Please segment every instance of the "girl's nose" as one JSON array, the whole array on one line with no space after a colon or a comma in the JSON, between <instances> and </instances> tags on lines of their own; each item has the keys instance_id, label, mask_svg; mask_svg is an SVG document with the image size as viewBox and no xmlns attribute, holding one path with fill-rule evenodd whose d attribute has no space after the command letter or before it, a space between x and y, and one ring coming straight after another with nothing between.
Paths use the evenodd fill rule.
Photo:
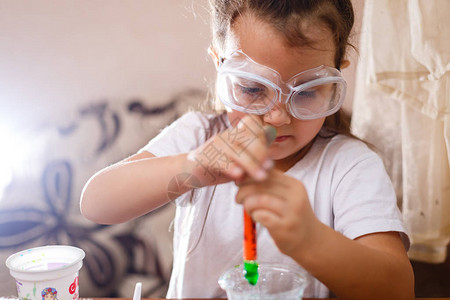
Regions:
<instances>
[{"instance_id":1,"label":"girl's nose","mask_svg":"<svg viewBox=\"0 0 450 300\"><path fill-rule=\"evenodd\" d=\"M290 124L291 122L291 116L287 111L285 107L285 104L278 103L274 105L274 106L268 113L264 114L263 119L264 122L268 124L275 126L273 127L278 127L284 125Z\"/></svg>"}]
</instances>

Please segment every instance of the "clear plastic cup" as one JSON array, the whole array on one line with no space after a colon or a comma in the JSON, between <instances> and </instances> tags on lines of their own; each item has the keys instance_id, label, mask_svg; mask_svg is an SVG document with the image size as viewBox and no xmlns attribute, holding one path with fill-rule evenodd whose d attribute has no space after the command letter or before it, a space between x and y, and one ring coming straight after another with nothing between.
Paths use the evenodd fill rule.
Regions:
<instances>
[{"instance_id":1,"label":"clear plastic cup","mask_svg":"<svg viewBox=\"0 0 450 300\"><path fill-rule=\"evenodd\" d=\"M82 266L82 261L85 255L83 250L76 247L61 245L46 246L33 248L16 253L10 256L6 261L6 266L8 267L13 278L15 278L19 299L33 300L52 299L77 300L79 297L79 290L78 277L79 271Z\"/></svg>"},{"instance_id":2,"label":"clear plastic cup","mask_svg":"<svg viewBox=\"0 0 450 300\"><path fill-rule=\"evenodd\" d=\"M260 264L258 269L259 277L256 285L251 285L244 276L244 270L243 265L236 266L226 271L219 279L219 285L226 291L228 300L252 300L256 299L275 300L297 300L302 299L304 291L307 285L306 277L299 271L287 267L274 264Z\"/></svg>"}]
</instances>

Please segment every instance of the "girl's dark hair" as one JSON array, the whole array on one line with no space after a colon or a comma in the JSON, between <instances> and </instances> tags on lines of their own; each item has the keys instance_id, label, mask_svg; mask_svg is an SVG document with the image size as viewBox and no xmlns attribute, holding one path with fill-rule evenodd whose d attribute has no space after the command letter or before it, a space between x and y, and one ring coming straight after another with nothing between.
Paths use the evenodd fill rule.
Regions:
<instances>
[{"instance_id":1,"label":"girl's dark hair","mask_svg":"<svg viewBox=\"0 0 450 300\"><path fill-rule=\"evenodd\" d=\"M351 0L210 0L212 11L213 44L218 49L223 50L229 31L237 17L245 12L249 12L258 18L271 24L281 33L286 37L286 42L293 47L311 43L302 31L302 25L306 22L320 22L328 27L333 36L336 50L335 61L336 66L338 69L345 55L347 47L350 45L348 41L354 22L354 15Z\"/></svg>"},{"instance_id":2,"label":"girl's dark hair","mask_svg":"<svg viewBox=\"0 0 450 300\"><path fill-rule=\"evenodd\" d=\"M212 16L213 46L220 51L224 50L228 34L238 16L246 12L250 13L261 20L273 25L275 29L285 36L287 44L295 48L295 47L307 45L312 46L311 42L302 31L303 25L310 23L320 25L325 25L331 32L334 40L335 50L335 67L339 69L345 57L347 47L353 47L349 42L349 38L354 22L354 15L351 0L210 0ZM340 109L337 113L326 118L324 125L328 132L335 134L340 133L352 136L350 132L350 117Z\"/></svg>"}]
</instances>

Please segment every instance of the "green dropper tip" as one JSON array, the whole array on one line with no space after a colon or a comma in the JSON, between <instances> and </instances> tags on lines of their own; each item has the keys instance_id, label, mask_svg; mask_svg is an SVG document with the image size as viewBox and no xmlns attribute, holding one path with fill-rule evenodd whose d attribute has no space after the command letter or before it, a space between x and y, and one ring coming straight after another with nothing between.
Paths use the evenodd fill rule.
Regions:
<instances>
[{"instance_id":1,"label":"green dropper tip","mask_svg":"<svg viewBox=\"0 0 450 300\"><path fill-rule=\"evenodd\" d=\"M244 276L248 281L251 285L256 285L257 282L259 277L258 270L258 266L257 262L253 261L244 261Z\"/></svg>"},{"instance_id":2,"label":"green dropper tip","mask_svg":"<svg viewBox=\"0 0 450 300\"><path fill-rule=\"evenodd\" d=\"M268 125L267 124L264 128L264 133L266 138L266 142L268 146L272 144L272 143L275 139L277 134L277 131L275 127Z\"/></svg>"}]
</instances>

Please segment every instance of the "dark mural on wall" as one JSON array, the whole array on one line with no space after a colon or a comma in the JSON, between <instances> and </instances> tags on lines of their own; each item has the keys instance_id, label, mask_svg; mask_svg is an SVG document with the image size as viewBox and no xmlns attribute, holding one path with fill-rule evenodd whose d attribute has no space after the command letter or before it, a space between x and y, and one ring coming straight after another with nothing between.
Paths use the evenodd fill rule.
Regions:
<instances>
[{"instance_id":1,"label":"dark mural on wall","mask_svg":"<svg viewBox=\"0 0 450 300\"><path fill-rule=\"evenodd\" d=\"M142 251L145 246L131 231L120 230L116 232L110 228L116 225L101 225L82 222L74 222L74 217L83 218L79 212L73 208L78 206L80 191L74 191L76 165L69 159L59 158L54 160L48 160L41 174L40 181L42 192L34 199L25 201L26 205L15 199L13 205L8 205L6 209L0 205L0 252L6 252L19 249L25 249L31 245L66 244L82 248L86 253L83 269L88 275L91 282L99 289L109 286L110 293L103 296L115 296L114 290L110 286L116 273L116 257L111 252L111 244L104 244L98 237L103 234L109 236L126 256L119 259L127 262L126 273L142 273L135 256L136 251ZM118 110L106 100L99 101L82 107L77 113L77 117L70 124L58 127L57 131L61 138L66 138L76 133L84 122L88 120L95 123L101 133L97 140L92 141L94 148L94 158L103 154L122 138L123 124L123 117L139 118L143 120L154 118L163 114L167 115L167 124L160 124L161 128L182 115L186 110L187 104L194 105L205 98L205 91L190 89L177 94L162 105L152 106L139 99L131 99ZM155 262L154 271L159 273L158 258L153 258ZM144 250L147 255L154 255L149 248ZM9 202L7 197L1 201ZM93 137L86 136L87 140ZM26 190L22 194L27 195ZM34 197L31 195L23 197Z\"/></svg>"}]
</instances>

